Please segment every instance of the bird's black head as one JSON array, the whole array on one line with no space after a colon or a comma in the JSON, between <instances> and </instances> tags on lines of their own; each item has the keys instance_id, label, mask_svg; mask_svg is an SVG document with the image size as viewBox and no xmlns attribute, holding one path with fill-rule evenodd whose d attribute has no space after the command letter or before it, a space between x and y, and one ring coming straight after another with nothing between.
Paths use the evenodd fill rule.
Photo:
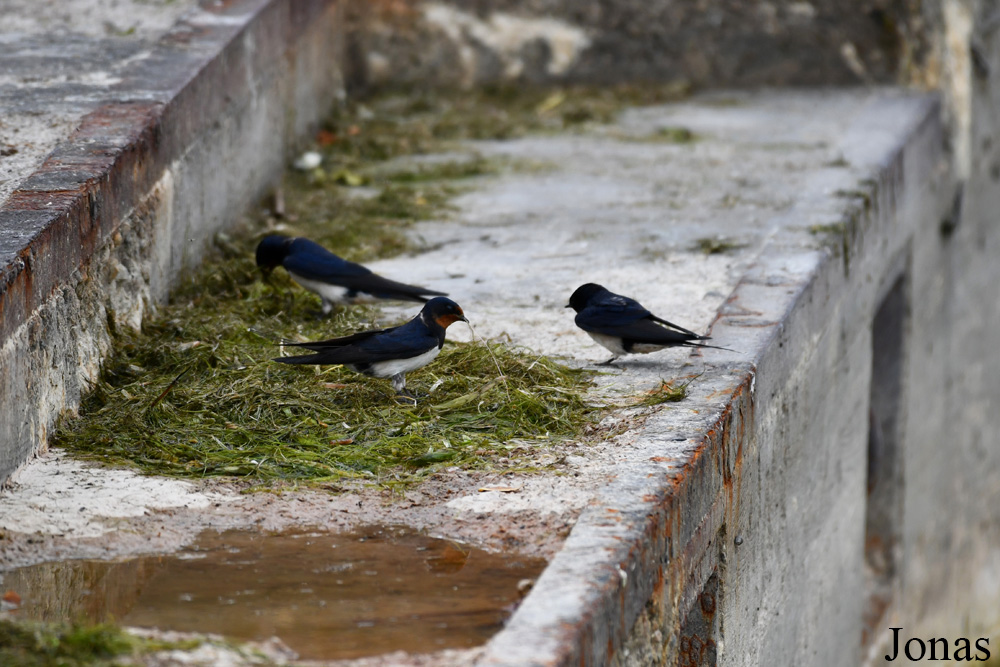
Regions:
<instances>
[{"instance_id":1,"label":"bird's black head","mask_svg":"<svg viewBox=\"0 0 1000 667\"><path fill-rule=\"evenodd\" d=\"M468 322L461 307L456 303L450 299L443 297L435 297L426 302L421 312L421 315L425 322L434 322L445 329L451 324L458 321Z\"/></svg>"},{"instance_id":2,"label":"bird's black head","mask_svg":"<svg viewBox=\"0 0 1000 667\"><path fill-rule=\"evenodd\" d=\"M591 298L600 293L608 291L603 287L593 283L587 283L577 288L570 297L569 303L566 307L573 308L577 313L586 308Z\"/></svg>"},{"instance_id":3,"label":"bird's black head","mask_svg":"<svg viewBox=\"0 0 1000 667\"><path fill-rule=\"evenodd\" d=\"M268 235L261 240L256 249L256 264L266 272L281 264L289 250L289 247L294 239L280 235Z\"/></svg>"}]
</instances>

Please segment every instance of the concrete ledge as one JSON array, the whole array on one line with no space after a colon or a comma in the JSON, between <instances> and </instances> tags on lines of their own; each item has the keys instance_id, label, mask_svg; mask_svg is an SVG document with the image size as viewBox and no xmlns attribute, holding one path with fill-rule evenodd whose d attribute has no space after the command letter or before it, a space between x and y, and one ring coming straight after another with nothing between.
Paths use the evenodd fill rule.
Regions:
<instances>
[{"instance_id":1,"label":"concrete ledge","mask_svg":"<svg viewBox=\"0 0 1000 667\"><path fill-rule=\"evenodd\" d=\"M0 208L0 439L0 479L4 479L45 442L47 430L62 409L75 409L83 387L93 378L110 341L109 326L138 326L144 311L163 299L180 272L197 264L206 241L238 216L247 202L257 199L279 173L295 141L324 116L341 93L340 5L333 1L245 0L187 13L146 53L134 58L110 87L86 98L93 107L70 138L54 149L35 172L20 183ZM40 104L59 95L39 95Z\"/></svg>"},{"instance_id":2,"label":"concrete ledge","mask_svg":"<svg viewBox=\"0 0 1000 667\"><path fill-rule=\"evenodd\" d=\"M665 410L648 422L638 444L648 455L643 463L622 463L613 481L582 514L567 541L504 630L492 640L477 665L700 664L709 650L724 664L768 664L776 654L787 664L861 664L865 598L865 466L872 359L871 322L882 298L917 247L940 245L938 226L954 195L938 105L933 99L884 98L854 119L839 146L849 164L864 166L864 190L839 194L849 200L826 250L810 245L803 212L796 206L764 226L783 229L765 247L718 313L712 336L748 352L749 362L707 371L688 400L699 414L698 424L684 423ZM928 275L910 275L914 285L933 278L927 266ZM908 583L917 589L926 583L913 576Z\"/></svg>"}]
</instances>

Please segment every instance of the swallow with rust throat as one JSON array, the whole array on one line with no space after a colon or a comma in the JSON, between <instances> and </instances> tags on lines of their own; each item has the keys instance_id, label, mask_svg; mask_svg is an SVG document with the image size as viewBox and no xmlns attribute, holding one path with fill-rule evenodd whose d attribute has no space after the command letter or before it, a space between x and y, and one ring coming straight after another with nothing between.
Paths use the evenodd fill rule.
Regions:
<instances>
[{"instance_id":1,"label":"swallow with rust throat","mask_svg":"<svg viewBox=\"0 0 1000 667\"><path fill-rule=\"evenodd\" d=\"M309 239L298 237L293 238L280 235L269 235L262 239L256 249L256 264L266 273L279 265L283 266L295 282L320 296L322 300L322 313L327 316L337 304L349 304L368 303L380 300L395 300L425 302L433 296L447 296L444 293L398 282L379 276L364 266L345 260Z\"/></svg>"},{"instance_id":2,"label":"swallow with rust throat","mask_svg":"<svg viewBox=\"0 0 1000 667\"><path fill-rule=\"evenodd\" d=\"M391 378L392 385L398 394L413 399L413 395L405 390L405 374L429 364L443 348L447 326L457 321L468 322L461 308L452 300L442 297L436 297L427 302L417 316L405 324L387 329L368 331L325 341L283 344L287 346L301 347L311 350L316 354L275 358L278 362L290 364L343 365L356 372L372 377Z\"/></svg>"},{"instance_id":3,"label":"swallow with rust throat","mask_svg":"<svg viewBox=\"0 0 1000 667\"><path fill-rule=\"evenodd\" d=\"M575 323L596 342L610 351L614 356L603 364L610 364L623 354L648 353L677 346L704 348L727 349L695 342L710 339L655 316L635 300L628 297L616 294L597 284L589 283L578 287L571 296L567 307L576 310Z\"/></svg>"}]
</instances>

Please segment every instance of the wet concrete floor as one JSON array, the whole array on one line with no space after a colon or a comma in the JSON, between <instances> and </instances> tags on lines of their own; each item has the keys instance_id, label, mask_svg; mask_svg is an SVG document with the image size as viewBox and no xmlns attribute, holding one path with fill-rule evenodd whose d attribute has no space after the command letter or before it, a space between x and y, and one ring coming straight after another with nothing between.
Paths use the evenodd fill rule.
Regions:
<instances>
[{"instance_id":1,"label":"wet concrete floor","mask_svg":"<svg viewBox=\"0 0 1000 667\"><path fill-rule=\"evenodd\" d=\"M40 620L114 621L127 626L216 634L243 640L265 640L276 635L303 659L344 659L402 650L416 653L483 645L500 628L519 600L518 583L538 576L546 563L543 559L492 553L451 541L427 537L404 527L368 526L351 533L332 534L302 528L269 534L249 530L205 531L194 545L172 555L146 556L117 561L75 560L42 563L3 574L3 589L16 592L22 599L18 617Z\"/></svg>"}]
</instances>

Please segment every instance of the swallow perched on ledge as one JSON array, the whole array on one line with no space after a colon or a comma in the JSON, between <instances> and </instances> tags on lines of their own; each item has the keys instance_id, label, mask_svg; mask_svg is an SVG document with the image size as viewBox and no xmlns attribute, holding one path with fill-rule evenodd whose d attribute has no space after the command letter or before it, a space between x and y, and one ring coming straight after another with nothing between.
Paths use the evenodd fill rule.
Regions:
<instances>
[{"instance_id":1,"label":"swallow perched on ledge","mask_svg":"<svg viewBox=\"0 0 1000 667\"><path fill-rule=\"evenodd\" d=\"M576 310L575 323L595 341L610 351L614 356L603 364L610 364L623 354L648 353L676 346L727 349L695 342L710 339L655 316L634 299L613 293L600 285L589 283L578 287L571 296L567 307Z\"/></svg>"},{"instance_id":2,"label":"swallow perched on ledge","mask_svg":"<svg viewBox=\"0 0 1000 667\"><path fill-rule=\"evenodd\" d=\"M425 302L433 296L446 296L444 293L398 282L379 276L364 266L344 260L313 241L300 237L287 237L280 235L269 235L262 239L256 249L256 264L267 272L280 264L286 269L293 280L303 287L319 295L322 300L322 313L327 316L337 304L353 304L373 302L380 299Z\"/></svg>"},{"instance_id":3,"label":"swallow perched on ledge","mask_svg":"<svg viewBox=\"0 0 1000 667\"><path fill-rule=\"evenodd\" d=\"M416 370L430 363L439 353L443 346L447 327L456 321L468 322L461 308L452 300L442 297L436 297L427 302L417 316L405 324L387 329L368 331L330 340L300 343L285 343L286 346L303 347L316 353L307 355L280 357L273 360L288 364L343 365L356 372L372 377L391 378L392 385L398 394L413 399L413 395L405 391L405 373Z\"/></svg>"}]
</instances>

